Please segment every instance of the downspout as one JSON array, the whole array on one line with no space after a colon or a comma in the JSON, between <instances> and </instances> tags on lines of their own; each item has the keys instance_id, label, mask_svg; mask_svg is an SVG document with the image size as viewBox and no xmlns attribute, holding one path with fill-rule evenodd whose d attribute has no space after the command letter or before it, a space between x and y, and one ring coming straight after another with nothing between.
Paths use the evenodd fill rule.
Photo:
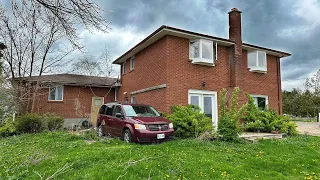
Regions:
<instances>
[{"instance_id":1,"label":"downspout","mask_svg":"<svg viewBox=\"0 0 320 180\"><path fill-rule=\"evenodd\" d=\"M280 94L281 88L280 89L281 85L281 84L280 80L281 79L280 74L280 58L277 58L277 75L278 89L278 112L279 116L281 112L280 113L281 109L280 104ZM280 79L279 78L280 76Z\"/></svg>"}]
</instances>

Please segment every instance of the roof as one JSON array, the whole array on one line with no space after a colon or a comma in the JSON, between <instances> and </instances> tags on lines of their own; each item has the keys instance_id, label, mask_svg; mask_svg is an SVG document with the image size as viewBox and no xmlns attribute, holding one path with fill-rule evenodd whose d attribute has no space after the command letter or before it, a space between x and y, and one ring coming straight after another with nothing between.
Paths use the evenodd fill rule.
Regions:
<instances>
[{"instance_id":1,"label":"roof","mask_svg":"<svg viewBox=\"0 0 320 180\"><path fill-rule=\"evenodd\" d=\"M163 36L168 35L176 36L186 38L191 40L194 39L203 38L212 40L216 42L217 44L227 46L231 46L236 43L235 42L229 39L222 38L200 33L185 30L172 27L163 25L132 48L115 60L114 59L113 64L120 64L126 60L158 40L163 37ZM258 46L245 43L243 43L242 47L244 48L242 49L253 50L261 50L266 51L267 54L269 54L280 57L286 57L291 55L289 53L271 49Z\"/></svg>"},{"instance_id":2,"label":"roof","mask_svg":"<svg viewBox=\"0 0 320 180\"><path fill-rule=\"evenodd\" d=\"M39 76L23 77L22 80L25 81L34 81L32 82L38 81L42 83L53 83L65 85L82 86L103 87L109 87L113 86L116 87L120 86L120 83L119 83L117 78L102 77L96 76L77 75L75 74L54 74L52 75L45 75ZM15 80L19 81L19 78L15 78Z\"/></svg>"}]
</instances>

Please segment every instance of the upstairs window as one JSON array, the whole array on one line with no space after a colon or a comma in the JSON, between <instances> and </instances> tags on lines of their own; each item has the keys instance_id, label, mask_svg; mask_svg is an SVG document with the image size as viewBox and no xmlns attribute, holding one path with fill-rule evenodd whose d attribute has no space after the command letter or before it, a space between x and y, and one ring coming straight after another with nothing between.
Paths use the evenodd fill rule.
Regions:
<instances>
[{"instance_id":1,"label":"upstairs window","mask_svg":"<svg viewBox=\"0 0 320 180\"><path fill-rule=\"evenodd\" d=\"M126 63L125 61L122 65L122 74L125 74L126 72Z\"/></svg>"},{"instance_id":2,"label":"upstairs window","mask_svg":"<svg viewBox=\"0 0 320 180\"><path fill-rule=\"evenodd\" d=\"M252 52L248 52L248 68L250 68L250 71L254 72L258 72L265 73L267 72L267 63L266 52L260 51L250 51Z\"/></svg>"},{"instance_id":3,"label":"upstairs window","mask_svg":"<svg viewBox=\"0 0 320 180\"><path fill-rule=\"evenodd\" d=\"M264 110L268 104L268 96L260 95L251 95L251 96L254 100L255 105L257 105L260 109Z\"/></svg>"},{"instance_id":4,"label":"upstairs window","mask_svg":"<svg viewBox=\"0 0 320 180\"><path fill-rule=\"evenodd\" d=\"M130 60L130 70L133 70L134 68L134 62L135 58L133 56Z\"/></svg>"},{"instance_id":5,"label":"upstairs window","mask_svg":"<svg viewBox=\"0 0 320 180\"><path fill-rule=\"evenodd\" d=\"M50 87L49 90L49 95L48 100L53 101L62 101L63 99L63 86L53 86L55 87Z\"/></svg>"},{"instance_id":6,"label":"upstairs window","mask_svg":"<svg viewBox=\"0 0 320 180\"><path fill-rule=\"evenodd\" d=\"M191 40L189 46L189 58L193 61L191 62L195 64L210 65L214 65L214 62L217 58L217 44L212 41L203 39L199 39L195 40Z\"/></svg>"}]
</instances>

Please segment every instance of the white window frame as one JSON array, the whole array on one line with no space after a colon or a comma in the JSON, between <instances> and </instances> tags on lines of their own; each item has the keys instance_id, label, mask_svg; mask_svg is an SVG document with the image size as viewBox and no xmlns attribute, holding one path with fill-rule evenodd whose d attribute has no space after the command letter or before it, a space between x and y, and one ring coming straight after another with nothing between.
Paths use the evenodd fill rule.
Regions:
<instances>
[{"instance_id":1,"label":"white window frame","mask_svg":"<svg viewBox=\"0 0 320 180\"><path fill-rule=\"evenodd\" d=\"M135 57L131 57L133 58L130 58L130 70L133 70L134 68Z\"/></svg>"},{"instance_id":2,"label":"white window frame","mask_svg":"<svg viewBox=\"0 0 320 180\"><path fill-rule=\"evenodd\" d=\"M257 99L254 99L260 97L261 98L265 98L266 100L265 99L266 105L267 107L268 105L268 96L266 95L256 95L250 94L250 95L254 100L255 105L258 106L257 101Z\"/></svg>"},{"instance_id":3,"label":"white window frame","mask_svg":"<svg viewBox=\"0 0 320 180\"><path fill-rule=\"evenodd\" d=\"M64 86L60 85L55 86L49 87L49 90L48 101L63 101L64 97ZM55 91L55 99L54 100L50 99L51 95L51 88L56 88ZM62 94L61 92L62 98L61 100L57 100L58 95L57 91L58 93L58 87L61 87L62 91L61 90Z\"/></svg>"},{"instance_id":4,"label":"white window frame","mask_svg":"<svg viewBox=\"0 0 320 180\"><path fill-rule=\"evenodd\" d=\"M123 62L122 65L122 74L126 74L126 62Z\"/></svg>"},{"instance_id":5,"label":"white window frame","mask_svg":"<svg viewBox=\"0 0 320 180\"><path fill-rule=\"evenodd\" d=\"M218 48L217 43L211 40L207 39L196 39L194 40L190 40L189 43L189 59L193 61L192 62L193 64L197 64L213 66L215 65L215 61L217 60L217 50ZM212 59L204 58L202 58L202 43L205 42L209 42L211 47L212 47L211 55ZM199 44L199 56L198 58L194 58L190 56L191 47L190 44L192 42L198 42ZM214 49L213 50L213 45L216 48ZM214 52L215 50L215 54Z\"/></svg>"},{"instance_id":6,"label":"white window frame","mask_svg":"<svg viewBox=\"0 0 320 180\"><path fill-rule=\"evenodd\" d=\"M214 127L216 131L218 127L218 106L217 97L218 99L217 93L216 91L212 91L200 90L189 89L188 92L188 104L192 103L191 102L191 96L200 96L199 101L200 105L201 103L202 105L203 97L208 96L212 97L213 95L212 109L212 113L213 115L212 120L212 124ZM202 112L204 112L202 108L201 111Z\"/></svg>"},{"instance_id":7,"label":"white window frame","mask_svg":"<svg viewBox=\"0 0 320 180\"><path fill-rule=\"evenodd\" d=\"M251 52L249 51L247 56L248 68L250 68L251 73L252 72L267 73L267 56L266 52L262 51L254 50L256 51L251 51ZM259 66L259 53L263 53L264 55L264 62L265 66ZM250 58L254 58L255 62L255 66L250 66L249 63Z\"/></svg>"},{"instance_id":8,"label":"white window frame","mask_svg":"<svg viewBox=\"0 0 320 180\"><path fill-rule=\"evenodd\" d=\"M136 96L131 96L131 103L136 103Z\"/></svg>"}]
</instances>

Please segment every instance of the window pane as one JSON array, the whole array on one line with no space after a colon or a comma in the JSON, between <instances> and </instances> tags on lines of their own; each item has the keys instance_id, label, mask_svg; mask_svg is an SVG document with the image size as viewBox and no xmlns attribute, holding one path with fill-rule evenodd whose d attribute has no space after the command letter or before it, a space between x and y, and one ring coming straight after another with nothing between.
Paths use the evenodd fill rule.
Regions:
<instances>
[{"instance_id":1,"label":"window pane","mask_svg":"<svg viewBox=\"0 0 320 180\"><path fill-rule=\"evenodd\" d=\"M203 40L202 43L202 58L209 59L213 59L212 54L213 49L212 44L210 41L207 41Z\"/></svg>"},{"instance_id":2,"label":"window pane","mask_svg":"<svg viewBox=\"0 0 320 180\"><path fill-rule=\"evenodd\" d=\"M204 109L203 109L206 116L212 118L212 97L204 97Z\"/></svg>"},{"instance_id":3,"label":"window pane","mask_svg":"<svg viewBox=\"0 0 320 180\"><path fill-rule=\"evenodd\" d=\"M116 106L115 109L114 116L118 113L122 114L123 115L122 111L120 107L121 106Z\"/></svg>"},{"instance_id":4,"label":"window pane","mask_svg":"<svg viewBox=\"0 0 320 180\"><path fill-rule=\"evenodd\" d=\"M258 66L260 67L264 67L265 65L265 53L263 52L258 52Z\"/></svg>"},{"instance_id":5,"label":"window pane","mask_svg":"<svg viewBox=\"0 0 320 180\"><path fill-rule=\"evenodd\" d=\"M150 106L141 106L133 105L135 106L127 105L123 105L123 108L126 114L126 116L135 117L153 117L160 116L160 115L155 109Z\"/></svg>"},{"instance_id":6,"label":"window pane","mask_svg":"<svg viewBox=\"0 0 320 180\"><path fill-rule=\"evenodd\" d=\"M123 107L126 114L126 116L134 117L137 116L136 111L134 110L132 106L128 105L124 105Z\"/></svg>"},{"instance_id":7,"label":"window pane","mask_svg":"<svg viewBox=\"0 0 320 180\"><path fill-rule=\"evenodd\" d=\"M131 98L131 103L136 103L136 98L137 97L133 96Z\"/></svg>"},{"instance_id":8,"label":"window pane","mask_svg":"<svg viewBox=\"0 0 320 180\"><path fill-rule=\"evenodd\" d=\"M131 58L130 63L130 69L134 69L134 58Z\"/></svg>"},{"instance_id":9,"label":"window pane","mask_svg":"<svg viewBox=\"0 0 320 180\"><path fill-rule=\"evenodd\" d=\"M266 105L266 98L262 97L258 97L257 99L258 107L261 109L265 109Z\"/></svg>"},{"instance_id":10,"label":"window pane","mask_svg":"<svg viewBox=\"0 0 320 180\"><path fill-rule=\"evenodd\" d=\"M63 92L62 94L63 88L61 87L57 87L57 91L56 94L57 92L56 100L62 100L62 96ZM100 103L99 105L101 105Z\"/></svg>"},{"instance_id":11,"label":"window pane","mask_svg":"<svg viewBox=\"0 0 320 180\"><path fill-rule=\"evenodd\" d=\"M105 112L106 106L104 105L100 108L99 113L100 114L104 114Z\"/></svg>"},{"instance_id":12,"label":"window pane","mask_svg":"<svg viewBox=\"0 0 320 180\"><path fill-rule=\"evenodd\" d=\"M126 63L123 63L122 66L122 73L124 74L126 71Z\"/></svg>"},{"instance_id":13,"label":"window pane","mask_svg":"<svg viewBox=\"0 0 320 180\"><path fill-rule=\"evenodd\" d=\"M103 105L102 104L102 100L100 99L95 99L94 101L94 105L97 106Z\"/></svg>"},{"instance_id":14,"label":"window pane","mask_svg":"<svg viewBox=\"0 0 320 180\"><path fill-rule=\"evenodd\" d=\"M111 116L112 116L112 114L114 106L108 106L106 111L106 115Z\"/></svg>"},{"instance_id":15,"label":"window pane","mask_svg":"<svg viewBox=\"0 0 320 180\"><path fill-rule=\"evenodd\" d=\"M189 51L190 55L190 58L199 58L199 41L194 41L190 42L190 53Z\"/></svg>"},{"instance_id":16,"label":"window pane","mask_svg":"<svg viewBox=\"0 0 320 180\"><path fill-rule=\"evenodd\" d=\"M51 87L50 89L49 100L55 100L55 97L56 87Z\"/></svg>"},{"instance_id":17,"label":"window pane","mask_svg":"<svg viewBox=\"0 0 320 180\"><path fill-rule=\"evenodd\" d=\"M191 94L190 99L190 104L191 104L195 105L200 106L199 101L199 96L192 96Z\"/></svg>"}]
</instances>

